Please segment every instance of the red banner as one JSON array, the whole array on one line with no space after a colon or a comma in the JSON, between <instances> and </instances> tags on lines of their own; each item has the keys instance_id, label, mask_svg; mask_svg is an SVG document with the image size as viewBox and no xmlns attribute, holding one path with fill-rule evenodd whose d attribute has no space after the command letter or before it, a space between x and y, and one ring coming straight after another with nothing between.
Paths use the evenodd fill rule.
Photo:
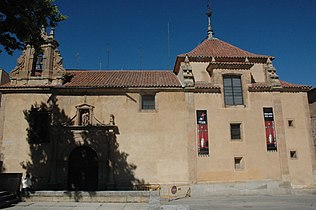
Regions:
<instances>
[{"instance_id":1,"label":"red banner","mask_svg":"<svg viewBox=\"0 0 316 210\"><path fill-rule=\"evenodd\" d=\"M207 155L209 154L209 150L208 133L207 114L206 110L197 110L197 121L198 147L199 148L198 153L200 155Z\"/></svg>"},{"instance_id":2,"label":"red banner","mask_svg":"<svg viewBox=\"0 0 316 210\"><path fill-rule=\"evenodd\" d=\"M265 126L266 138L267 150L277 150L277 146L275 130L274 122L273 109L271 108L265 108L263 109L264 113Z\"/></svg>"}]
</instances>

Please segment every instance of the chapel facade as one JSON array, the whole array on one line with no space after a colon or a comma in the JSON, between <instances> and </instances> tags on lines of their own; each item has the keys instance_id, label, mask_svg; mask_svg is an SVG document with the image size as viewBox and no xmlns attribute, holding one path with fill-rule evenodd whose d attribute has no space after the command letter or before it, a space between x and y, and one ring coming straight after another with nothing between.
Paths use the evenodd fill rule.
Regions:
<instances>
[{"instance_id":1,"label":"chapel facade","mask_svg":"<svg viewBox=\"0 0 316 210\"><path fill-rule=\"evenodd\" d=\"M45 43L38 52L28 45L18 60L16 68L10 72L10 81L0 86L2 94L0 117L0 153L4 172L15 172L30 173L34 180L34 189L93 190L131 189L146 184L172 185L177 184L196 184L229 183L270 180L288 184L293 187L311 187L316 185L316 166L307 93L311 87L292 84L280 80L273 65L274 57L252 53L241 49L214 37L209 14L208 37L191 51L177 56L173 71L163 70L143 70L137 71L109 70L101 71L64 69L53 29L49 34L42 32Z\"/></svg>"}]
</instances>

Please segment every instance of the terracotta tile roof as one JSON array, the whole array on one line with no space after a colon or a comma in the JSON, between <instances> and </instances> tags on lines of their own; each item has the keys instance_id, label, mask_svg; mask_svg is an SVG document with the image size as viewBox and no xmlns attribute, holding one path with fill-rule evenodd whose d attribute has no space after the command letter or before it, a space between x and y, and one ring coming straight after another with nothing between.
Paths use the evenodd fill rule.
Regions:
<instances>
[{"instance_id":1,"label":"terracotta tile roof","mask_svg":"<svg viewBox=\"0 0 316 210\"><path fill-rule=\"evenodd\" d=\"M162 70L159 71L155 70L132 70L102 71L80 70L67 70L67 73L71 75L72 77L69 82L65 83L65 87L94 87L117 88L142 87L168 88L181 87L181 84L176 75L170 71Z\"/></svg>"},{"instance_id":2,"label":"terracotta tile roof","mask_svg":"<svg viewBox=\"0 0 316 210\"><path fill-rule=\"evenodd\" d=\"M212 83L205 81L196 81L195 83L195 87L197 91L209 90L207 91L210 92L210 91L213 92L219 93L221 92L221 88L213 85Z\"/></svg>"},{"instance_id":3,"label":"terracotta tile roof","mask_svg":"<svg viewBox=\"0 0 316 210\"><path fill-rule=\"evenodd\" d=\"M311 88L310 86L293 84L291 83L280 80L281 86L279 87L275 87L273 88L271 84L265 83L254 83L249 87L249 91L255 91L253 92L260 91L272 91L291 92L305 92L310 90Z\"/></svg>"},{"instance_id":4,"label":"terracotta tile roof","mask_svg":"<svg viewBox=\"0 0 316 210\"><path fill-rule=\"evenodd\" d=\"M184 57L187 55L190 57L246 57L259 58L263 57L265 58L272 57L270 56L260 55L249 52L241 49L221 40L217 39L205 39L204 41L191 51L188 53L182 54L178 56L180 57Z\"/></svg>"}]
</instances>

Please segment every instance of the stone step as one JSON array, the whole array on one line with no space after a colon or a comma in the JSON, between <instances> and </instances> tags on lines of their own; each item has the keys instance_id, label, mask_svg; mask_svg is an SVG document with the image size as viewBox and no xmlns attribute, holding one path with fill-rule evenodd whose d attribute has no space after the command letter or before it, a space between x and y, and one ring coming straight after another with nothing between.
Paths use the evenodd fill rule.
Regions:
<instances>
[{"instance_id":1,"label":"stone step","mask_svg":"<svg viewBox=\"0 0 316 210\"><path fill-rule=\"evenodd\" d=\"M19 202L20 200L20 198L15 194L5 191L1 191L0 194L0 208L5 208L9 207L13 204L15 204Z\"/></svg>"},{"instance_id":2,"label":"stone step","mask_svg":"<svg viewBox=\"0 0 316 210\"><path fill-rule=\"evenodd\" d=\"M10 194L8 191L0 191L0 197L3 196Z\"/></svg>"}]
</instances>

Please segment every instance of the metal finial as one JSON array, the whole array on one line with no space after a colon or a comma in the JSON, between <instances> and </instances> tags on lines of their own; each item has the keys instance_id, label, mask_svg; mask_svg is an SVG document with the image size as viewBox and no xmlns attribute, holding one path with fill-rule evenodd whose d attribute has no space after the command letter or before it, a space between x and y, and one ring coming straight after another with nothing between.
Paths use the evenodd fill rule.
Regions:
<instances>
[{"instance_id":1,"label":"metal finial","mask_svg":"<svg viewBox=\"0 0 316 210\"><path fill-rule=\"evenodd\" d=\"M212 11L210 5L210 0L207 0L207 9L206 14L208 18L208 29L207 31L208 39L212 39L214 34L213 31L211 24L211 19Z\"/></svg>"},{"instance_id":2,"label":"metal finial","mask_svg":"<svg viewBox=\"0 0 316 210\"><path fill-rule=\"evenodd\" d=\"M207 3L207 9L206 14L209 18L212 14L212 13L210 5L210 1L208 0Z\"/></svg>"}]
</instances>

